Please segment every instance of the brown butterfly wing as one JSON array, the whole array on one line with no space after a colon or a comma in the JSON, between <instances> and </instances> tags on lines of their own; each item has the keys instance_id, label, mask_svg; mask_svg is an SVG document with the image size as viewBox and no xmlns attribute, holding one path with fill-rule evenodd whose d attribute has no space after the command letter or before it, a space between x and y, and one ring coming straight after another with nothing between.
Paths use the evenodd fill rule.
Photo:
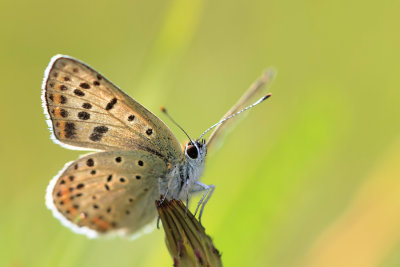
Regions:
<instances>
[{"instance_id":1,"label":"brown butterfly wing","mask_svg":"<svg viewBox=\"0 0 400 267\"><path fill-rule=\"evenodd\" d=\"M156 216L155 200L159 198L158 179L164 177L168 167L164 161L148 152L140 151L108 151L88 154L71 163L67 164L66 168L57 176L53 179L48 188L46 199L47 206L52 210L55 217L60 219L62 223L76 232L84 234L90 237L95 237L100 233L117 233L125 235L129 235L137 231L147 224L153 221Z\"/></svg>"},{"instance_id":2,"label":"brown butterfly wing","mask_svg":"<svg viewBox=\"0 0 400 267\"><path fill-rule=\"evenodd\" d=\"M260 78L255 81L246 91L233 107L219 120L222 120L234 114L249 105L251 102L265 94L274 78L276 74L275 70L271 68L267 70L262 74ZM237 120L233 120L231 119L222 124L216 126L207 141L207 147L208 151L213 150L217 146L219 142L222 138Z\"/></svg>"},{"instance_id":3,"label":"brown butterfly wing","mask_svg":"<svg viewBox=\"0 0 400 267\"><path fill-rule=\"evenodd\" d=\"M43 101L50 120L50 124L55 138L62 145L66 145L70 148L104 150L141 150L150 152L169 161L183 158L181 145L166 125L158 118L144 107L123 92L116 86L92 68L77 60L66 56L54 56L46 70L43 86Z\"/></svg>"}]
</instances>

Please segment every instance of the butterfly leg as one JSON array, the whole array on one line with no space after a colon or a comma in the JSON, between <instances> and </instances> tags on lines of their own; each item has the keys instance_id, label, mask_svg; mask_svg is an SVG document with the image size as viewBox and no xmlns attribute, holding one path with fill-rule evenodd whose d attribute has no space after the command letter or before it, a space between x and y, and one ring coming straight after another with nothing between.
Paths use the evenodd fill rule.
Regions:
<instances>
[{"instance_id":1,"label":"butterfly leg","mask_svg":"<svg viewBox=\"0 0 400 267\"><path fill-rule=\"evenodd\" d=\"M163 203L167 197L168 193L168 187L164 196L162 196L161 203L160 201L159 205L160 207L162 203L163 205Z\"/></svg>"},{"instance_id":2,"label":"butterfly leg","mask_svg":"<svg viewBox=\"0 0 400 267\"><path fill-rule=\"evenodd\" d=\"M161 200L159 204L159 206L161 206L167 197L168 193L168 186L165 194L166 195L161 195ZM161 218L159 214L157 220L156 225L157 229L161 229L159 227L160 220Z\"/></svg>"},{"instance_id":3,"label":"butterfly leg","mask_svg":"<svg viewBox=\"0 0 400 267\"><path fill-rule=\"evenodd\" d=\"M197 213L200 207L199 219L200 225L201 223L201 219L203 212L205 206L208 201L213 193L215 189L215 185L207 185L198 181L196 181L195 185L198 186L191 190L191 193L202 191L206 191L205 192L202 197L198 203L194 216L196 216Z\"/></svg>"}]
</instances>

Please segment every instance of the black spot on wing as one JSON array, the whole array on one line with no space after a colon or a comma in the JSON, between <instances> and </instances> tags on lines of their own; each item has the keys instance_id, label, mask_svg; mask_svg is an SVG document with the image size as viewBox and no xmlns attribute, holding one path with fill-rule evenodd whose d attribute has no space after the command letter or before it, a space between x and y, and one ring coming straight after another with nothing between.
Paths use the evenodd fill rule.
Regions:
<instances>
[{"instance_id":1,"label":"black spot on wing","mask_svg":"<svg viewBox=\"0 0 400 267\"><path fill-rule=\"evenodd\" d=\"M94 132L100 133L103 134L108 132L108 127L104 126L98 126L94 128Z\"/></svg>"},{"instance_id":2,"label":"black spot on wing","mask_svg":"<svg viewBox=\"0 0 400 267\"><path fill-rule=\"evenodd\" d=\"M81 83L80 86L81 88L86 89L90 89L90 85L87 83Z\"/></svg>"},{"instance_id":3,"label":"black spot on wing","mask_svg":"<svg viewBox=\"0 0 400 267\"><path fill-rule=\"evenodd\" d=\"M112 109L117 102L117 100L118 99L114 98L106 105L105 109L108 110Z\"/></svg>"},{"instance_id":4,"label":"black spot on wing","mask_svg":"<svg viewBox=\"0 0 400 267\"><path fill-rule=\"evenodd\" d=\"M80 96L85 96L85 93L79 89L76 89L73 91L75 95Z\"/></svg>"},{"instance_id":5,"label":"black spot on wing","mask_svg":"<svg viewBox=\"0 0 400 267\"><path fill-rule=\"evenodd\" d=\"M104 126L95 126L92 133L89 137L89 139L95 142L100 141L104 134L108 132L108 127Z\"/></svg>"},{"instance_id":6,"label":"black spot on wing","mask_svg":"<svg viewBox=\"0 0 400 267\"><path fill-rule=\"evenodd\" d=\"M91 167L94 166L94 160L91 158L89 158L86 163L87 165L87 166Z\"/></svg>"},{"instance_id":7,"label":"black spot on wing","mask_svg":"<svg viewBox=\"0 0 400 267\"><path fill-rule=\"evenodd\" d=\"M83 103L82 106L82 108L89 109L93 108L91 107L93 106L89 103Z\"/></svg>"},{"instance_id":8,"label":"black spot on wing","mask_svg":"<svg viewBox=\"0 0 400 267\"><path fill-rule=\"evenodd\" d=\"M78 118L82 120L86 120L90 119L90 114L84 111L82 111L78 113Z\"/></svg>"},{"instance_id":9,"label":"black spot on wing","mask_svg":"<svg viewBox=\"0 0 400 267\"><path fill-rule=\"evenodd\" d=\"M65 125L64 132L65 130L65 137L68 138L75 138L76 136L76 128L74 123L68 122Z\"/></svg>"},{"instance_id":10,"label":"black spot on wing","mask_svg":"<svg viewBox=\"0 0 400 267\"><path fill-rule=\"evenodd\" d=\"M67 102L67 98L65 96L61 95L60 98L60 102L61 104L65 104Z\"/></svg>"},{"instance_id":11,"label":"black spot on wing","mask_svg":"<svg viewBox=\"0 0 400 267\"><path fill-rule=\"evenodd\" d=\"M89 138L91 140L95 142L97 142L101 140L102 136L101 134L96 133L92 133Z\"/></svg>"}]
</instances>

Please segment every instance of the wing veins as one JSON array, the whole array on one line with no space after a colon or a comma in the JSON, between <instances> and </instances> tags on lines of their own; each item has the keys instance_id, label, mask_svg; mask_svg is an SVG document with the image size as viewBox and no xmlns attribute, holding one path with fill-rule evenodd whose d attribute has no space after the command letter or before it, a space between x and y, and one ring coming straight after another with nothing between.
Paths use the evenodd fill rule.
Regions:
<instances>
[{"instance_id":1,"label":"wing veins","mask_svg":"<svg viewBox=\"0 0 400 267\"><path fill-rule=\"evenodd\" d=\"M67 74L71 76L72 77L74 77L79 80L87 82L93 85L93 81L90 81L81 77L82 76L78 76L73 73L70 72L63 69L61 69L53 65L53 69L54 69ZM95 86L95 88L99 89L99 91L101 91L105 93L109 93L109 91L105 90L99 86ZM103 78L105 80L113 85L118 88L117 86L116 86L107 79L102 75L96 71L93 71L101 75ZM56 79L57 82L60 82L64 84L67 84L71 85L72 84L68 82L66 83L64 81L60 81ZM90 74L92 75L91 72ZM94 75L93 77L95 77Z\"/></svg>"},{"instance_id":2,"label":"wing veins","mask_svg":"<svg viewBox=\"0 0 400 267\"><path fill-rule=\"evenodd\" d=\"M50 104L47 106L56 107L60 107L69 109L74 110L86 111L87 112L99 114L103 114L103 115L107 113L104 113L96 111L86 109L77 107L70 106L64 105L60 105Z\"/></svg>"},{"instance_id":3,"label":"wing veins","mask_svg":"<svg viewBox=\"0 0 400 267\"><path fill-rule=\"evenodd\" d=\"M72 119L60 118L54 118L54 121L58 121L75 122L86 123L91 124L102 125L114 127L118 128L127 129L123 126L110 124L97 122L89 121L76 120Z\"/></svg>"},{"instance_id":4,"label":"wing veins","mask_svg":"<svg viewBox=\"0 0 400 267\"><path fill-rule=\"evenodd\" d=\"M121 123L126 126L127 129L131 132L137 135L141 138L148 142L150 142L153 146L157 146L156 145L153 141L154 140L149 139L146 137L141 133L135 130L129 125L124 121L115 116L110 112L106 110L107 114ZM84 91L89 94L98 98L101 100L107 101L109 100L96 96L98 95L93 94L89 91ZM101 109L105 110L105 108L99 105L92 102L88 101L90 103L94 105L95 105ZM126 103L123 99L119 99L119 101L123 103L127 106L130 107L130 105ZM82 99L81 98L74 96L70 94L63 93L63 94L74 97L80 99ZM47 90L47 85L48 81L47 80L46 86L46 90L49 91L53 91L59 93L59 91L53 90ZM109 93L115 97L116 95L110 90L111 91L106 93ZM56 81L62 84L67 84L66 82L60 81ZM79 79L88 82L90 81L81 78ZM110 82L113 86L115 86L119 91L120 89ZM63 71L66 73L70 74L69 72ZM73 75L72 75L72 76L76 77Z\"/></svg>"}]
</instances>

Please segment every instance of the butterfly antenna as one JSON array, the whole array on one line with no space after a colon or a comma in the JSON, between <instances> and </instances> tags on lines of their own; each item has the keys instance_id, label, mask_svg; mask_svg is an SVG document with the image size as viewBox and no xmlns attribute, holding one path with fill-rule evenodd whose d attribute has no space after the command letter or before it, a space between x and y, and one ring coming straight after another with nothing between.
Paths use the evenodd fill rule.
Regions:
<instances>
[{"instance_id":1,"label":"butterfly antenna","mask_svg":"<svg viewBox=\"0 0 400 267\"><path fill-rule=\"evenodd\" d=\"M161 107L161 111L165 114L166 114L169 119L180 129L181 129L188 138L189 139L191 143L193 143L192 139L189 136L185 130L170 116L165 107Z\"/></svg>"},{"instance_id":2,"label":"butterfly antenna","mask_svg":"<svg viewBox=\"0 0 400 267\"><path fill-rule=\"evenodd\" d=\"M233 114L221 120L213 125L205 131L203 133L197 140L199 140L208 132L215 127L238 115L243 112L261 103L265 100L269 98L273 94L269 93L268 94L264 96L254 103Z\"/></svg>"}]
</instances>

